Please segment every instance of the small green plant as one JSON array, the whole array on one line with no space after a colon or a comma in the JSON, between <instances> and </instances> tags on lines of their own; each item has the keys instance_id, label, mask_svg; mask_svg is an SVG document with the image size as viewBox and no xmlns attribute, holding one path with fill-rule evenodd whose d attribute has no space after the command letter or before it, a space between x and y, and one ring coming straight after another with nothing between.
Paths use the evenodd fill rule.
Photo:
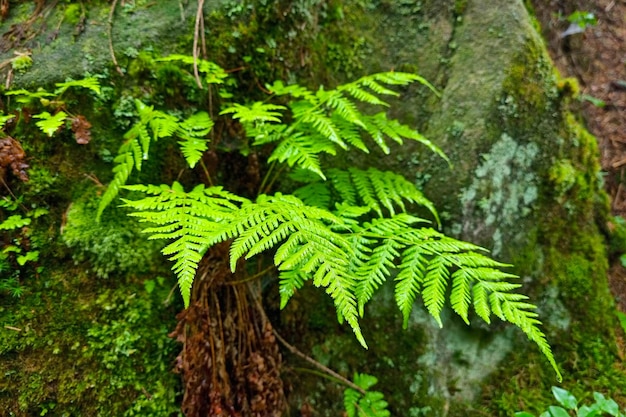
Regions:
<instances>
[{"instance_id":1,"label":"small green plant","mask_svg":"<svg viewBox=\"0 0 626 417\"><path fill-rule=\"evenodd\" d=\"M584 30L589 27L597 25L597 19L594 13L586 11L581 11L577 10L569 15L566 19L571 23L577 25L580 29Z\"/></svg>"},{"instance_id":2,"label":"small green plant","mask_svg":"<svg viewBox=\"0 0 626 417\"><path fill-rule=\"evenodd\" d=\"M68 81L56 84L56 88L52 93L41 88L34 92L23 89L6 91L6 96L14 96L18 106L25 107L32 109L37 107L46 109L37 113L33 112L31 116L39 121L35 123L40 130L50 137L54 136L66 123L71 129L75 135L77 142L83 144L89 142L90 136L88 131L91 126L84 116L71 114L67 109L66 103L63 99L64 93L71 88L82 88L90 90L96 94L100 94L100 86L97 78L84 78L86 79ZM0 127L13 116L5 116L0 113Z\"/></svg>"},{"instance_id":3,"label":"small green plant","mask_svg":"<svg viewBox=\"0 0 626 417\"><path fill-rule=\"evenodd\" d=\"M590 405L580 405L575 396L565 389L553 386L552 392L559 405L552 405L538 417L568 417L572 416L581 417L595 417L604 416L625 417L626 414L620 410L618 404L611 398L606 398L603 394L596 392L593 393L594 402ZM515 413L515 417L535 417L534 414L523 411Z\"/></svg>"},{"instance_id":4,"label":"small green plant","mask_svg":"<svg viewBox=\"0 0 626 417\"><path fill-rule=\"evenodd\" d=\"M371 375L355 373L353 380L354 384L361 388L363 392L350 388L344 390L344 405L347 417L388 417L392 415L387 409L388 403L384 400L384 396L381 392L369 390L378 382L377 378Z\"/></svg>"},{"instance_id":5,"label":"small green plant","mask_svg":"<svg viewBox=\"0 0 626 417\"><path fill-rule=\"evenodd\" d=\"M569 15L566 19L559 13L558 18L560 20L566 20L571 23L568 28L561 34L561 38L584 32L588 28L597 24L597 20L594 14L590 12L577 10Z\"/></svg>"},{"instance_id":6,"label":"small green plant","mask_svg":"<svg viewBox=\"0 0 626 417\"><path fill-rule=\"evenodd\" d=\"M20 297L23 292L23 288L20 284L20 271L29 263L36 263L39 259L39 251L32 248L29 238L30 233L28 227L34 219L47 213L47 210L41 208L26 211L25 215L19 214L12 214L23 208L21 203L21 199L14 199L5 197L0 199L0 230L5 236L4 244L0 251L0 273L2 277L0 280L0 292L7 292L16 297Z\"/></svg>"}]
</instances>

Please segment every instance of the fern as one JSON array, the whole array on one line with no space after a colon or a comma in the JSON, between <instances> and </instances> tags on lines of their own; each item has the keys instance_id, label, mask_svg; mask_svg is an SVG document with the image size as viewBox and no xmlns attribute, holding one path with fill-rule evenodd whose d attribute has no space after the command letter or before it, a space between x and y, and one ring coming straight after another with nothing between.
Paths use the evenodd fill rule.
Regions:
<instances>
[{"instance_id":1,"label":"fern","mask_svg":"<svg viewBox=\"0 0 626 417\"><path fill-rule=\"evenodd\" d=\"M198 72L204 74L204 79L207 84L221 84L229 75L219 66L212 62L201 59L197 59L196 61ZM173 54L157 60L163 62L179 61L189 65L194 65L194 58L190 56L177 54Z\"/></svg>"},{"instance_id":2,"label":"fern","mask_svg":"<svg viewBox=\"0 0 626 417\"><path fill-rule=\"evenodd\" d=\"M184 157L192 169L201 158L203 153L208 149L208 141L206 138L214 124L206 112L200 112L191 116L181 123L179 125L176 131L179 138L179 144Z\"/></svg>"},{"instance_id":3,"label":"fern","mask_svg":"<svg viewBox=\"0 0 626 417\"><path fill-rule=\"evenodd\" d=\"M67 113L60 111L53 115L48 112L43 112L39 114L33 116L33 117L41 120L35 123L40 129L51 138L64 123L67 117Z\"/></svg>"},{"instance_id":4,"label":"fern","mask_svg":"<svg viewBox=\"0 0 626 417\"><path fill-rule=\"evenodd\" d=\"M322 155L334 155L340 150L359 150L368 153L372 144L389 153L389 142L417 141L446 160L440 149L418 133L381 112L366 114L355 103L362 102L372 108L389 106L383 97L398 95L390 87L418 82L435 91L424 79L413 74L389 72L367 76L332 90L319 89L314 92L297 84L286 86L278 81L267 88L277 97L293 97L285 105L262 102L229 105L219 113L240 121L253 147L268 147L269 172L277 176L286 168L293 168L292 179L303 185L290 194L259 195L250 201L219 188L199 186L188 192L178 183L168 186L124 186L132 170L139 170L148 153L150 142L175 135L180 137L181 150L190 166L197 164L205 149L212 122L204 112L182 121L137 102L139 121L128 133L116 159L115 177L102 199L100 212L122 188L146 193L142 200L122 200L141 221L154 224L144 230L154 239L169 240L162 252L172 260L185 305L189 305L192 283L199 262L208 247L230 240L230 267L234 272L240 260L271 253L278 272L281 307L307 282L324 289L333 300L339 319L348 322L362 346L366 346L359 324L366 305L383 283L389 279L395 281L395 299L406 327L417 297L441 327L441 314L447 303L468 324L472 307L477 316L488 323L493 315L517 326L536 344L560 376L534 309L525 296L514 292L519 288L514 275L502 272L508 265L489 259L482 248L447 236L425 225L426 220L409 214L415 204L429 211L439 226L439 219L433 204L410 182L398 174L372 169L324 169ZM174 56L166 59L190 63L188 58ZM272 170L279 163L283 169Z\"/></svg>"},{"instance_id":5,"label":"fern","mask_svg":"<svg viewBox=\"0 0 626 417\"><path fill-rule=\"evenodd\" d=\"M281 82L267 87L277 96L288 95L299 99L288 104L294 121L275 140L283 140L274 150L270 159L285 162L291 167L295 166L310 170L325 179L316 161L315 154L323 152L334 155L339 147L346 151L352 147L368 153L369 148L360 136L364 134L387 154L390 150L385 137L402 144L403 139L418 141L447 161L445 154L434 144L417 132L395 120L388 120L385 113L369 115L362 112L354 103L353 99L375 106L387 107L388 103L381 99L380 95L399 95L395 91L385 88L382 84L395 85L406 85L416 81L432 87L422 78L413 74L391 72L366 76L356 81L328 91L321 89L314 93L303 87L296 85L285 87ZM266 115L260 110L256 118L254 108L262 110L266 104L256 103L237 113L233 108L226 109L236 115L246 116L244 126L248 132L258 134L258 124L269 121ZM298 135L298 140L293 140L292 135Z\"/></svg>"},{"instance_id":6,"label":"fern","mask_svg":"<svg viewBox=\"0 0 626 417\"><path fill-rule=\"evenodd\" d=\"M170 256L169 260L176 261L172 268L178 277L179 285L186 308L189 304L192 284L198 264L208 247L207 242L213 238L215 229L220 222L232 219L238 203L247 201L225 191L220 187L206 188L201 184L189 192L185 192L181 185L175 182L171 187L165 186L160 187L137 185L123 187L130 190L144 192L149 196L141 200L123 200L126 206L135 210L130 216L140 217L141 221L155 223L154 227L146 228L143 232L151 234L150 239L174 239L161 251L166 255Z\"/></svg>"},{"instance_id":7,"label":"fern","mask_svg":"<svg viewBox=\"0 0 626 417\"><path fill-rule=\"evenodd\" d=\"M16 115L8 114L10 115L5 115L4 113L0 111L0 129L2 129L7 122L16 117L14 116Z\"/></svg>"},{"instance_id":8,"label":"fern","mask_svg":"<svg viewBox=\"0 0 626 417\"><path fill-rule=\"evenodd\" d=\"M100 94L100 88L99 81L93 77L77 80L73 80L61 83L56 83L56 89L54 93L56 96L63 94L68 88L72 87L76 87L85 88L91 90L97 94Z\"/></svg>"},{"instance_id":9,"label":"fern","mask_svg":"<svg viewBox=\"0 0 626 417\"><path fill-rule=\"evenodd\" d=\"M143 161L148 159L151 143L158 140L178 136L181 151L191 168L199 161L203 153L208 147L206 137L214 124L206 112L199 112L182 121L175 117L146 105L139 100L135 100L136 107L139 119L124 136L125 142L120 146L117 156L114 160L115 165L113 169L114 177L100 201L97 213L97 219L101 217L103 211L113 200L127 182L133 169L141 170Z\"/></svg>"}]
</instances>

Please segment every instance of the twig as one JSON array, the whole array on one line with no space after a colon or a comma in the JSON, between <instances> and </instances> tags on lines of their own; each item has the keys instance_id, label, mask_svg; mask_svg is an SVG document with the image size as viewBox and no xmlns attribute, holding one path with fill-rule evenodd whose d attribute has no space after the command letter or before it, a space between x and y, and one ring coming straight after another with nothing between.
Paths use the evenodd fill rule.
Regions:
<instances>
[{"instance_id":1,"label":"twig","mask_svg":"<svg viewBox=\"0 0 626 417\"><path fill-rule=\"evenodd\" d=\"M113 47L112 40L112 33L113 19L114 13L118 0L113 0L110 10L108 20L108 27L107 31L109 47L111 57L114 64L118 73L122 76L125 76L119 65L117 61Z\"/></svg>"},{"instance_id":2,"label":"twig","mask_svg":"<svg viewBox=\"0 0 626 417\"><path fill-rule=\"evenodd\" d=\"M203 89L202 84L199 76L197 63L198 59L198 41L200 29L200 23L203 18L203 8L204 0L198 0L198 7L196 16L194 32L193 51L193 65L194 75L197 84L200 89Z\"/></svg>"},{"instance_id":3,"label":"twig","mask_svg":"<svg viewBox=\"0 0 626 417\"><path fill-rule=\"evenodd\" d=\"M289 343L279 335L275 329L272 329L275 337L290 351L297 356L305 360L324 372L339 380L345 385L365 395L366 391L346 378L329 368L305 354Z\"/></svg>"},{"instance_id":4,"label":"twig","mask_svg":"<svg viewBox=\"0 0 626 417\"><path fill-rule=\"evenodd\" d=\"M367 394L365 390L346 378L312 358L299 350L294 346L288 343L272 326L272 331L274 335L290 352L303 359L322 371L335 378L345 385L359 392L364 395ZM269 321L265 312L259 300L252 290L249 291L259 312L266 321Z\"/></svg>"},{"instance_id":5,"label":"twig","mask_svg":"<svg viewBox=\"0 0 626 417\"><path fill-rule=\"evenodd\" d=\"M19 328L13 326L5 325L4 328L9 330L18 331L16 332L21 332L22 330L23 329Z\"/></svg>"}]
</instances>

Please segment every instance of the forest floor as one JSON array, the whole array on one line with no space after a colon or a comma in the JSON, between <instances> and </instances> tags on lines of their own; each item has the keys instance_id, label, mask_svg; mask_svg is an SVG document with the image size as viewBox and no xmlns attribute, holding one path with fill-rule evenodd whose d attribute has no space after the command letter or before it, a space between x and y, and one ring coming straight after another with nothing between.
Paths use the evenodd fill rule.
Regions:
<instances>
[{"instance_id":1,"label":"forest floor","mask_svg":"<svg viewBox=\"0 0 626 417\"><path fill-rule=\"evenodd\" d=\"M542 27L544 36L554 63L564 77L574 77L579 81L581 98L589 97L602 101L595 103L585 99L582 103L582 112L589 130L598 140L602 169L604 174L605 188L611 199L612 214L626 219L626 0L577 0L573 1L559 0L535 0L535 13ZM626 313L626 269L621 264L618 258L612 262L609 274L610 286L620 310ZM566 18L576 12L593 13L597 23L587 27L580 33L564 36L571 24Z\"/></svg>"}]
</instances>

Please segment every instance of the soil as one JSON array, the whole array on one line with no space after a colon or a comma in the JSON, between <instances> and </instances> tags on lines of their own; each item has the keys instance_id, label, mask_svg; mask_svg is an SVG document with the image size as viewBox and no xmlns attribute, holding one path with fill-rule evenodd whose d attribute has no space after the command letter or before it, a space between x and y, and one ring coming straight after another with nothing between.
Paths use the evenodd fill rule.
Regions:
<instances>
[{"instance_id":1,"label":"soil","mask_svg":"<svg viewBox=\"0 0 626 417\"><path fill-rule=\"evenodd\" d=\"M580 86L581 109L589 131L597 137L601 158L601 163L605 181L605 188L611 199L612 214L626 218L626 0L532 0L537 18L542 26L543 34L554 63L564 77L576 77ZM626 270L617 259L610 268L609 282L619 308L622 312L626 312ZM576 12L592 12L598 23L587 27L579 33L566 35L571 23L566 18ZM593 99L601 100L602 105L593 104Z\"/></svg>"}]
</instances>

